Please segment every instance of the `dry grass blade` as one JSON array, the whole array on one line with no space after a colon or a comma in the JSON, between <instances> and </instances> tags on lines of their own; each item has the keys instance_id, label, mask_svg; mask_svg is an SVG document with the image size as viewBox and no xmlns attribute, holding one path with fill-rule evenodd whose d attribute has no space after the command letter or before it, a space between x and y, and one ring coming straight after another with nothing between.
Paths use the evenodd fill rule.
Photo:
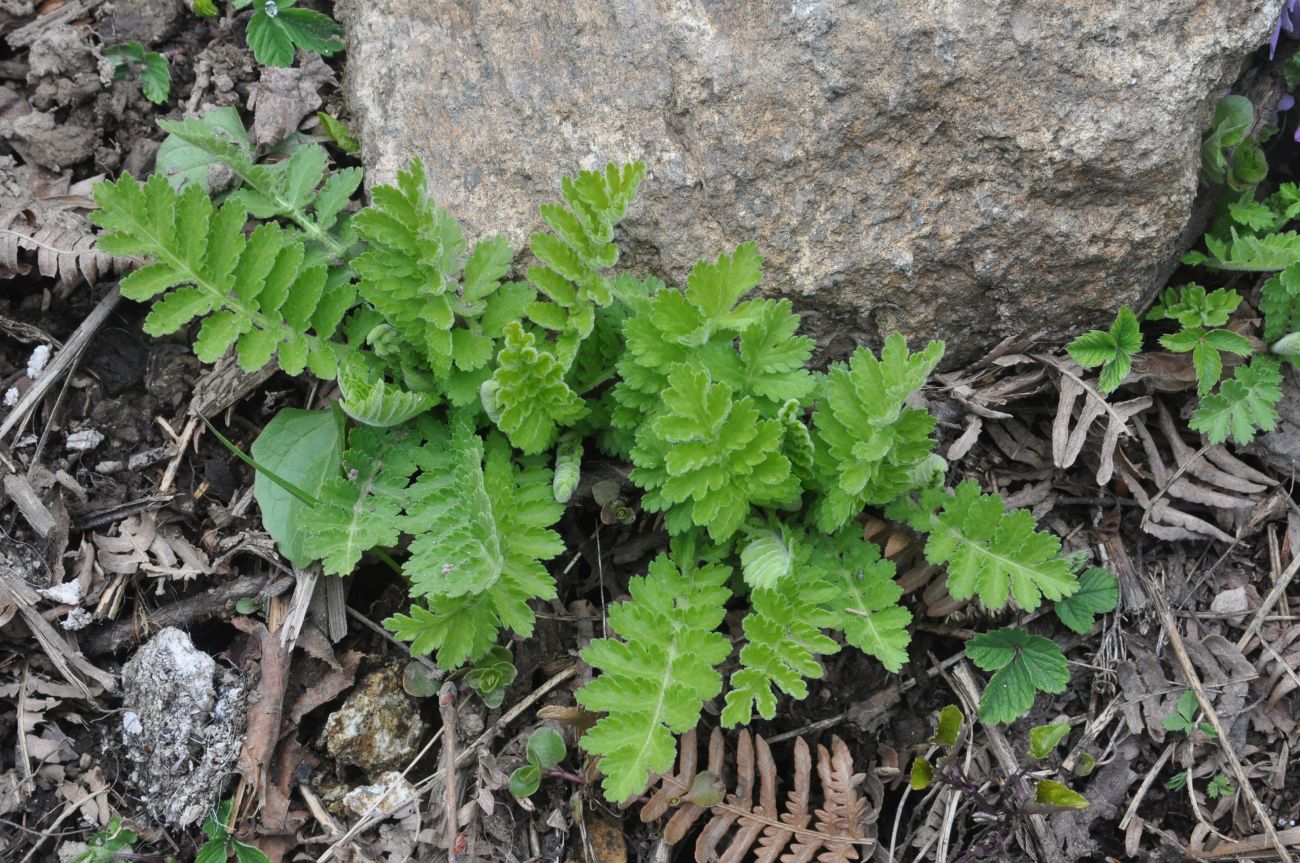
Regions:
<instances>
[{"instance_id":1,"label":"dry grass blade","mask_svg":"<svg viewBox=\"0 0 1300 863\"><path fill-rule=\"evenodd\" d=\"M34 265L41 276L57 278L62 285L71 287L83 278L90 286L109 273L121 274L139 264L135 258L116 258L99 250L95 235L88 224L81 228L57 222L41 223L32 209L12 209L0 214L0 278L11 278L29 273Z\"/></svg>"},{"instance_id":2,"label":"dry grass blade","mask_svg":"<svg viewBox=\"0 0 1300 863\"><path fill-rule=\"evenodd\" d=\"M706 812L710 815L694 846L696 862L738 863L751 859L763 863L802 863L858 860L861 847L875 843L866 833L872 814L860 790L866 774L854 773L851 755L843 741L833 736L831 749L818 745L817 771L822 795L821 807L812 812L812 753L803 737L795 740L791 781L783 807L778 800L777 766L767 741L741 730L736 751L736 783L734 792L708 806L709 799L721 794L721 774L725 760L722 732L716 728L710 738L707 772L696 772L696 736L693 731L683 736L677 771L660 778L660 785L641 810L641 821L649 823L663 816L671 807L677 807L664 832L665 843L679 843ZM758 801L753 800L757 776Z\"/></svg>"}]
</instances>

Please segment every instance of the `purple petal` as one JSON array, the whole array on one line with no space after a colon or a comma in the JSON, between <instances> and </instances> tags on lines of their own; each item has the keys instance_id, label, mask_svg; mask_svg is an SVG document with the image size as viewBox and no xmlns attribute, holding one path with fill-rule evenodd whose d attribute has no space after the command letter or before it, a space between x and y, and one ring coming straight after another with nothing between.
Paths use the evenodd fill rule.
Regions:
<instances>
[{"instance_id":1,"label":"purple petal","mask_svg":"<svg viewBox=\"0 0 1300 863\"><path fill-rule=\"evenodd\" d=\"M1294 107L1296 101L1293 95L1288 93L1283 95L1279 100L1277 106L1277 110L1280 112L1288 111Z\"/></svg>"}]
</instances>

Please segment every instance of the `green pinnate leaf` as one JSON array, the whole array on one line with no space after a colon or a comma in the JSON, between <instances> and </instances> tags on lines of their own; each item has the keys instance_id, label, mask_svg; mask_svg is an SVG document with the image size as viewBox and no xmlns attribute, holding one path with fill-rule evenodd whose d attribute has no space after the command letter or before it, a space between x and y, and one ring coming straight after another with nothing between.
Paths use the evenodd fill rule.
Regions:
<instances>
[{"instance_id":1,"label":"green pinnate leaf","mask_svg":"<svg viewBox=\"0 0 1300 863\"><path fill-rule=\"evenodd\" d=\"M581 740L582 749L599 756L606 798L621 803L642 792L651 774L668 770L677 754L674 736L696 726L705 701L719 694L723 682L716 668L731 652L727 637L716 631L725 613L729 568L708 564L697 567L693 552L678 546L673 559L663 554L653 561L646 576L632 578L629 587L632 600L611 607L607 625L619 637L597 639L581 652L584 660L602 673L578 692L577 701L589 710L608 713Z\"/></svg>"},{"instance_id":2,"label":"green pinnate leaf","mask_svg":"<svg viewBox=\"0 0 1300 863\"><path fill-rule=\"evenodd\" d=\"M843 631L849 644L878 660L887 670L897 673L908 659L906 649L911 640L907 626L911 623L911 612L900 604L902 590L894 580L895 568L892 562L881 558L877 545L862 539L860 534L851 524L830 538L818 541L814 561L834 588L830 598L822 604L838 619L834 627Z\"/></svg>"},{"instance_id":3,"label":"green pinnate leaf","mask_svg":"<svg viewBox=\"0 0 1300 863\"><path fill-rule=\"evenodd\" d=\"M494 434L480 439L467 415L455 415L449 428L429 418L418 423L425 442L413 453L420 475L405 493L405 508L398 527L414 537L404 571L414 597L423 597L425 604L384 622L401 639L412 641L413 653L437 652L439 665L453 668L487 654L500 630L507 627L523 637L531 634L535 619L528 600L555 597L554 581L542 562L562 552L563 542L550 528L564 511L554 500L552 472L535 457L516 463L504 438Z\"/></svg>"},{"instance_id":4,"label":"green pinnate leaf","mask_svg":"<svg viewBox=\"0 0 1300 863\"><path fill-rule=\"evenodd\" d=\"M1000 609L1010 601L1026 611L1035 610L1043 597L1056 601L1075 593L1079 587L1067 561L1059 556L1060 540L1048 533L1036 531L1034 518L1026 509L1007 512L1001 496L981 494L977 482L966 480L950 493L932 492L922 495L921 504L905 514L914 528L928 534L925 551L928 562L948 565L948 594L959 600L977 596L989 609Z\"/></svg>"},{"instance_id":5,"label":"green pinnate leaf","mask_svg":"<svg viewBox=\"0 0 1300 863\"><path fill-rule=\"evenodd\" d=\"M1068 665L1060 648L1053 641L1013 628L1004 628L974 636L967 643L965 653L982 670L994 672L986 687L980 703L979 716L984 722L1010 724L1030 710L1037 692L1056 694L1064 691L1069 681Z\"/></svg>"},{"instance_id":6,"label":"green pinnate leaf","mask_svg":"<svg viewBox=\"0 0 1300 863\"><path fill-rule=\"evenodd\" d=\"M833 599L836 587L828 579L804 578L786 578L772 587L756 589L750 594L751 607L742 624L747 641L740 651L741 668L732 675L721 720L724 726L748 725L755 710L765 719L775 718L777 704L776 689L799 699L807 698L806 678L819 679L824 673L817 656L836 653L840 646L821 631L836 623L835 615L823 606Z\"/></svg>"},{"instance_id":7,"label":"green pinnate leaf","mask_svg":"<svg viewBox=\"0 0 1300 863\"><path fill-rule=\"evenodd\" d=\"M319 503L305 521L311 537L309 545L312 554L319 559L326 574L350 575L364 553L374 548L396 546L400 533L400 517L407 487L416 468L414 456L419 440L411 431L389 430L360 426L350 433L342 467L344 472L327 480L318 493Z\"/></svg>"},{"instance_id":8,"label":"green pinnate leaf","mask_svg":"<svg viewBox=\"0 0 1300 863\"><path fill-rule=\"evenodd\" d=\"M546 299L530 308L529 314L535 323L547 329L571 331L583 339L589 335L594 324L594 309L609 305L613 298L609 278L602 273L617 262L618 250L613 241L614 226L623 218L645 173L644 163L634 162L619 166L611 163L602 171L586 171L562 181L563 204L552 203L541 206L541 214L552 233L536 232L531 237L531 249L543 264L528 270L528 279Z\"/></svg>"},{"instance_id":9,"label":"green pinnate leaf","mask_svg":"<svg viewBox=\"0 0 1300 863\"><path fill-rule=\"evenodd\" d=\"M921 353L909 354L904 337L895 333L888 338L879 359L865 348L857 348L848 366L836 364L829 371L813 417L816 433L818 469L828 490L815 509L817 524L825 532L833 532L868 505L884 505L918 486L916 475L932 456L934 419L925 411L907 406L907 400L920 388L943 356L943 342L931 341Z\"/></svg>"},{"instance_id":10,"label":"green pinnate leaf","mask_svg":"<svg viewBox=\"0 0 1300 863\"><path fill-rule=\"evenodd\" d=\"M586 414L587 409L582 399L570 389L564 378L565 370L553 354L536 346L536 338L517 322L506 326L503 348L497 358L497 368L480 393L486 411L501 430L509 436L512 443L526 454L540 453L554 443L561 428L573 425Z\"/></svg>"},{"instance_id":11,"label":"green pinnate leaf","mask_svg":"<svg viewBox=\"0 0 1300 863\"><path fill-rule=\"evenodd\" d=\"M320 295L319 270L303 270L303 243L297 236L274 225L262 225L245 241L240 231L247 216L237 202L227 202L217 209L199 185L189 185L179 193L157 173L143 186L127 174L116 182L100 182L94 191L99 208L90 218L105 230L100 244L112 254L131 254L154 258L153 262L125 279L122 286L127 297L155 300L147 331L157 335L173 332L192 318L212 315L218 322L202 327L196 349L201 359L212 362L236 341L241 364L250 371L265 366L283 343L296 343L300 353L313 354L329 351L325 344L333 330L309 329L309 313ZM286 319L281 308L294 313Z\"/></svg>"},{"instance_id":12,"label":"green pinnate leaf","mask_svg":"<svg viewBox=\"0 0 1300 863\"><path fill-rule=\"evenodd\" d=\"M728 540L745 522L753 506L775 506L791 501L798 493L798 481L792 476L790 461L780 452L784 433L776 420L761 419L757 407L750 398L733 399L730 385L712 381L703 366L682 363L670 370L660 413L638 429L632 453L632 480L647 492L641 504L649 511L665 511L671 531L678 532L694 525L707 528L714 541Z\"/></svg>"},{"instance_id":13,"label":"green pinnate leaf","mask_svg":"<svg viewBox=\"0 0 1300 863\"><path fill-rule=\"evenodd\" d=\"M1054 611L1061 622L1076 633L1085 634L1090 630L1096 617L1115 610L1118 604L1119 590L1118 581L1115 576L1103 569L1092 566L1079 577L1079 587L1074 593L1055 602Z\"/></svg>"}]
</instances>

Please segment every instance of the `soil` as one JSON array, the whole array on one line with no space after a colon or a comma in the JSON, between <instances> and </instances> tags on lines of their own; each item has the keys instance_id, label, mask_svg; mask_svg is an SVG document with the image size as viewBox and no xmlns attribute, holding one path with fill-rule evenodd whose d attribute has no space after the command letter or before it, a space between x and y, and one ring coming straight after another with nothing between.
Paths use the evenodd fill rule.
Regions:
<instances>
[{"instance_id":1,"label":"soil","mask_svg":"<svg viewBox=\"0 0 1300 863\"><path fill-rule=\"evenodd\" d=\"M321 406L330 393L281 374L252 379L195 360L187 333L160 340L143 335L143 307L119 301L67 373L0 442L0 861L68 861L119 817L138 837L122 860L193 860L203 841L199 815L234 797L238 838L277 860L348 860L686 860L692 851L663 845L664 827L603 803L573 741L586 720L572 694L591 674L576 653L603 628L603 612L665 540L653 517L604 526L587 489L557 527L575 553L555 564L561 598L540 608L534 638L509 644L519 674L496 708L390 640L376 623L406 606L405 588L387 568L368 558L352 578L330 581L293 568L277 556L251 499L252 473L189 412L195 402L243 450L282 406ZM776 719L752 727L770 742L783 781L791 772L795 735L815 747L844 739L868 805L875 860L958 859L990 835L967 799L907 788L913 756L929 749L939 708L956 702L971 713L961 651L967 635L996 623L1025 627L1068 646L1072 684L1010 728L977 728L964 769L990 795L1008 778L998 751L1020 758L1030 726L1069 721L1068 746L1046 763L1089 799L1089 808L1022 825L993 858L1177 860L1230 841L1269 843L1260 815L1299 854L1300 777L1288 771L1300 710L1294 575L1300 524L1288 474L1247 454L1199 450L1183 419L1194 393L1174 360L1139 371L1123 398L1151 397L1113 457L1117 468L1099 485L1108 456L1098 427L1073 458L1052 445L1070 371L1056 346L1014 344L927 389L956 478L970 477L1032 511L1066 546L1120 578L1121 605L1084 636L1069 632L1049 614L995 616L947 596L911 533L872 514L865 528L895 562L916 622L908 667L896 676L851 649L830 657L806 701L782 700ZM89 10L0 53L0 226L53 224L88 237L89 184L101 176L148 173L163 134L154 123L208 105L236 105L266 142L314 127L318 102L347 119L335 89L347 57L309 64L303 76L260 73L243 42L248 12L211 23L166 0L110 7L80 0ZM28 252L0 244L0 390L19 398L39 381L31 360L42 344L56 355L99 306L114 301L112 272L90 284L77 272L42 272ZM166 55L172 72L171 99L155 107L103 65L102 46L133 38ZM505 790L530 732L545 723L567 735L570 757L530 800ZM1202 684L1224 734L1166 729L1193 674ZM0 5L0 34L11 36L60 12L60 0ZM450 853L442 767L457 755L458 815ZM1268 155L1278 178L1289 177L1297 149L1287 133ZM383 819L363 818L403 769L410 796L375 806ZM585 476L617 475L620 466L588 461ZM1233 790L1214 799L1205 792L1219 774ZM720 704L709 704L703 726L716 726Z\"/></svg>"}]
</instances>

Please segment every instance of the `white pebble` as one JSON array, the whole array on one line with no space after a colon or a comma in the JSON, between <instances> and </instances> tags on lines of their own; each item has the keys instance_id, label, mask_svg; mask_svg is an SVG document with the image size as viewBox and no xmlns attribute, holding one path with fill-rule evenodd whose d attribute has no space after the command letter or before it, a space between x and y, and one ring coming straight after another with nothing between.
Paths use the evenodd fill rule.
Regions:
<instances>
[{"instance_id":1,"label":"white pebble","mask_svg":"<svg viewBox=\"0 0 1300 863\"><path fill-rule=\"evenodd\" d=\"M51 351L48 345L41 344L34 349L28 361L27 368L27 376L30 380L34 381L38 378L45 368L49 360Z\"/></svg>"},{"instance_id":2,"label":"white pebble","mask_svg":"<svg viewBox=\"0 0 1300 863\"><path fill-rule=\"evenodd\" d=\"M69 435L66 442L67 449L71 451L88 451L97 447L104 439L104 434L94 429L86 429Z\"/></svg>"}]
</instances>

